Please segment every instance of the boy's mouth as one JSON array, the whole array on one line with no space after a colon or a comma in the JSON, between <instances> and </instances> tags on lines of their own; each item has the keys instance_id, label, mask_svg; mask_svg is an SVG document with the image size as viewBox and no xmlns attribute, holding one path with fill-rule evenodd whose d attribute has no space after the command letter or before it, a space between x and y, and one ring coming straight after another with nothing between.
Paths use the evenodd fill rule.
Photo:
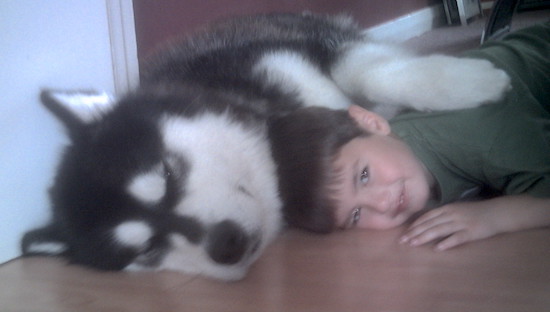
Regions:
<instances>
[{"instance_id":1,"label":"boy's mouth","mask_svg":"<svg viewBox=\"0 0 550 312\"><path fill-rule=\"evenodd\" d=\"M394 211L391 216L392 218L396 218L399 215L405 211L406 205L406 201L405 190L402 190L399 197L397 198L397 202L396 207Z\"/></svg>"}]
</instances>

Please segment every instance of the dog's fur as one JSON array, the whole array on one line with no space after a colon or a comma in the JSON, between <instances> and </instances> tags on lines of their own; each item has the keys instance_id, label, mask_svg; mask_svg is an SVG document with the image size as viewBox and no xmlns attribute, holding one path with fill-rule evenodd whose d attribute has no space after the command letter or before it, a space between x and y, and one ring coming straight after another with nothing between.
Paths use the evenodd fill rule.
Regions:
<instances>
[{"instance_id":1,"label":"dog's fur","mask_svg":"<svg viewBox=\"0 0 550 312\"><path fill-rule=\"evenodd\" d=\"M62 254L73 262L103 269L171 269L229 280L242 278L250 265L276 236L283 225L283 201L279 196L275 162L272 157L266 121L273 116L282 116L301 106L322 106L341 110L353 102L385 104L370 108L388 117L401 107L420 109L449 109L471 107L499 99L509 85L509 77L486 61L437 56L416 57L396 47L369 42L350 19L342 16L325 17L308 14L276 14L237 18L213 24L190 38L167 46L154 57L144 71L141 88L117 101L101 94L43 91L42 101L66 126L71 142L65 150L50 194L53 211L52 221L46 227L28 232L21 241L24 254Z\"/></svg>"}]
</instances>

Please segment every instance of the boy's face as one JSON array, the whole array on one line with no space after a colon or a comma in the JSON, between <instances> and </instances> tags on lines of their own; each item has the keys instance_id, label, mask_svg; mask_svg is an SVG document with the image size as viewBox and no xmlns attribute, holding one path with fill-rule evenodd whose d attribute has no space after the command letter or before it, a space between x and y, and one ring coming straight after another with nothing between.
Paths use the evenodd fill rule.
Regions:
<instances>
[{"instance_id":1,"label":"boy's face","mask_svg":"<svg viewBox=\"0 0 550 312\"><path fill-rule=\"evenodd\" d=\"M350 114L364 129L373 134L369 136L355 138L342 147L338 156L335 160L334 165L340 173L336 196L337 208L336 215L337 225L344 228L355 226L360 228L383 229L393 228L402 224L414 213L424 208L429 198L433 178L404 142L393 136L386 120L379 116L358 107L350 108Z\"/></svg>"}]
</instances>

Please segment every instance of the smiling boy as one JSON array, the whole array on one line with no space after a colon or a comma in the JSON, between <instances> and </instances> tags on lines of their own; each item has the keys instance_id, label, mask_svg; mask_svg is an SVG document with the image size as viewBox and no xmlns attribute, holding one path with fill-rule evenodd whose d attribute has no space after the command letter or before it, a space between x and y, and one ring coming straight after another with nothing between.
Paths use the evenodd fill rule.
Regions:
<instances>
[{"instance_id":1,"label":"smiling boy","mask_svg":"<svg viewBox=\"0 0 550 312\"><path fill-rule=\"evenodd\" d=\"M319 232L329 232L335 229L353 227L379 229L393 228L412 220L400 241L415 246L435 241L437 249L444 250L464 243L489 237L501 233L550 226L550 21L509 35L502 41L490 42L478 49L465 53L466 57L487 59L510 75L513 88L502 101L477 108L452 111L426 113L412 112L400 115L389 122L378 115L357 106L350 107L349 112L334 111L318 108L306 108L273 123L274 144L282 144L284 151L274 155L285 165L278 169L281 177L281 192L286 204L287 221L292 225ZM494 195L486 198L480 196L487 191ZM413 215L423 214L413 221ZM426 209L435 206L439 209Z\"/></svg>"}]
</instances>

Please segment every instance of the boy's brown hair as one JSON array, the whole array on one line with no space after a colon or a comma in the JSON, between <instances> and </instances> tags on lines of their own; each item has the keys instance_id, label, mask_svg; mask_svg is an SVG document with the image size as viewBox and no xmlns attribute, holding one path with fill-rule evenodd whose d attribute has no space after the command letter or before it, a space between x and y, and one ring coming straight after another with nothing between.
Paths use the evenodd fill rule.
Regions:
<instances>
[{"instance_id":1,"label":"boy's brown hair","mask_svg":"<svg viewBox=\"0 0 550 312\"><path fill-rule=\"evenodd\" d=\"M335 212L335 203L331 196L332 192L331 187L338 176L333 167L334 160L342 146L354 138L367 135L365 131L361 129L345 110L334 110L318 107L305 107L297 110L290 114L270 120L270 138L272 143L273 157L278 165L279 187L284 204L284 215L288 225L321 233L327 233L336 229Z\"/></svg>"}]
</instances>

